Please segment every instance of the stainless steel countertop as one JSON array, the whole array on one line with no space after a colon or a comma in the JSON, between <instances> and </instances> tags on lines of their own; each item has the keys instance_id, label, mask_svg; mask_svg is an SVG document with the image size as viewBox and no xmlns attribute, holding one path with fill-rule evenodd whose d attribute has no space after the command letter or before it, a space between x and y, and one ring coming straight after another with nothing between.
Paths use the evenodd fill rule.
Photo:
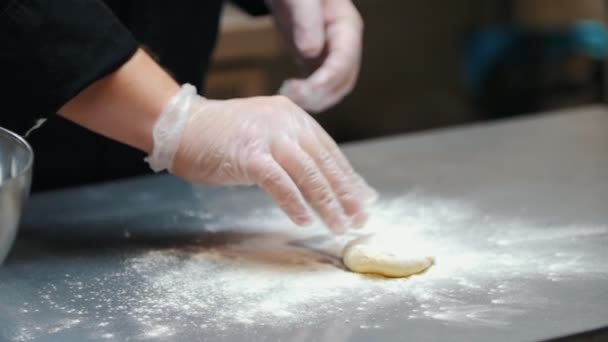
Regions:
<instances>
[{"instance_id":1,"label":"stainless steel countertop","mask_svg":"<svg viewBox=\"0 0 608 342\"><path fill-rule=\"evenodd\" d=\"M384 223L411 225L438 248L438 263L427 273L386 287L381 279L368 280L377 291L374 303L346 290L324 294L323 302L301 308L295 318L271 320L232 321L221 300L199 312L186 305L196 287L186 284L200 259L193 255L207 248L242 243L262 225L287 225L262 192L255 189L194 188L170 176L151 177L84 188L33 195L29 204L17 243L0 272L0 339L21 341L146 340L308 340L331 341L404 340L501 341L546 339L608 326L608 111L602 107L587 107L520 119L367 141L343 147L357 169L383 194L376 215ZM201 296L235 295L234 288L208 287ZM147 268L133 268L133 260L168 254ZM364 288L367 280L348 274L362 297L373 295ZM168 273L173 290L150 281ZM215 270L211 269L199 282L214 282ZM239 258L239 253L251 250L235 248L229 259ZM332 275L345 270L327 263L321 269L334 268ZM177 302L178 307L167 305L164 298ZM244 291L255 284L243 284ZM282 295L291 289L285 284ZM234 298L225 298L227 307ZM256 267L266 267L262 259ZM179 311L180 304L188 314ZM231 274L217 269L224 276Z\"/></svg>"}]
</instances>

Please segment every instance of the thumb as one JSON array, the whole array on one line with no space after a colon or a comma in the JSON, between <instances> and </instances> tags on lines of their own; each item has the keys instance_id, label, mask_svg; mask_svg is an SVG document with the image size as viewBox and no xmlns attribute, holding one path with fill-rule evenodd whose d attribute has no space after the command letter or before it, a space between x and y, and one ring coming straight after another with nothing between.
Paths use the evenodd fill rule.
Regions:
<instances>
[{"instance_id":1,"label":"thumb","mask_svg":"<svg viewBox=\"0 0 608 342\"><path fill-rule=\"evenodd\" d=\"M279 23L283 28L291 37L295 46L300 54L306 58L314 58L319 56L325 45L325 34L323 13L321 0L272 0L270 2Z\"/></svg>"}]
</instances>

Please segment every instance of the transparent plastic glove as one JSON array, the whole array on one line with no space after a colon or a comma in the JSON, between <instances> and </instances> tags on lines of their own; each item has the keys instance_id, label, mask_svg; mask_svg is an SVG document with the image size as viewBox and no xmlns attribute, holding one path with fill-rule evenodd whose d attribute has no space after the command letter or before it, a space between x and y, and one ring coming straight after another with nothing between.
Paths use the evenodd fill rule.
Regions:
<instances>
[{"instance_id":1,"label":"transparent plastic glove","mask_svg":"<svg viewBox=\"0 0 608 342\"><path fill-rule=\"evenodd\" d=\"M226 185L259 185L279 205L296 224L304 225L312 221L306 202L310 205L334 232L341 232L351 226L355 227L363 225L367 218L366 205L376 197L375 193L352 168L331 137L306 113L284 96L246 98L220 101L205 99L194 94L190 86L186 85L167 107L159 119L155 129L155 141L154 152L148 159L152 167L166 167L174 174L191 182ZM164 144L179 141L171 154L172 148L166 148ZM156 158L157 150L164 151L161 158Z\"/></svg>"},{"instance_id":2,"label":"transparent plastic glove","mask_svg":"<svg viewBox=\"0 0 608 342\"><path fill-rule=\"evenodd\" d=\"M294 48L299 61L303 64L309 76L303 79L288 79L280 88L279 93L288 97L303 108L312 112L321 112L336 104L353 89L359 73L361 57L362 43L363 22L357 10L350 0L268 0L269 5L272 9L281 31Z\"/></svg>"}]
</instances>

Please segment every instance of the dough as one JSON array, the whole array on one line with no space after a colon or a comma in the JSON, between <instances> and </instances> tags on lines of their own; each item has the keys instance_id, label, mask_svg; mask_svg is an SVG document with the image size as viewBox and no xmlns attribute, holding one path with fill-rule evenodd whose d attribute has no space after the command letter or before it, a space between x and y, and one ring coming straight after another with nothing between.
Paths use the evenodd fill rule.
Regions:
<instances>
[{"instance_id":1,"label":"dough","mask_svg":"<svg viewBox=\"0 0 608 342\"><path fill-rule=\"evenodd\" d=\"M359 237L349 242L343 250L343 262L347 268L354 272L376 274L388 277L406 277L423 271L430 267L434 262L434 257L428 255L424 248L411 239L401 237L397 234L383 233L385 234L375 234Z\"/></svg>"}]
</instances>

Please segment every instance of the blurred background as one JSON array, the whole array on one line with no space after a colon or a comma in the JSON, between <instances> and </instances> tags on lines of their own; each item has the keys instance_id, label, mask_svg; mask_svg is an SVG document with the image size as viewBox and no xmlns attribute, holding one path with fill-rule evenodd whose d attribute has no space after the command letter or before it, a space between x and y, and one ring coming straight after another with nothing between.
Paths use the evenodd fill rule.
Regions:
<instances>
[{"instance_id":1,"label":"blurred background","mask_svg":"<svg viewBox=\"0 0 608 342\"><path fill-rule=\"evenodd\" d=\"M338 141L342 142L479 121L537 113L541 111L601 102L606 98L605 84L608 35L604 23L608 12L605 0L477 0L441 1L355 0L366 23L362 72L356 90L339 105L316 118ZM274 94L286 77L298 75L298 70L284 46L271 18L267 17L251 17L228 4L224 10L220 36L207 82L207 98L225 98Z\"/></svg>"}]
</instances>

